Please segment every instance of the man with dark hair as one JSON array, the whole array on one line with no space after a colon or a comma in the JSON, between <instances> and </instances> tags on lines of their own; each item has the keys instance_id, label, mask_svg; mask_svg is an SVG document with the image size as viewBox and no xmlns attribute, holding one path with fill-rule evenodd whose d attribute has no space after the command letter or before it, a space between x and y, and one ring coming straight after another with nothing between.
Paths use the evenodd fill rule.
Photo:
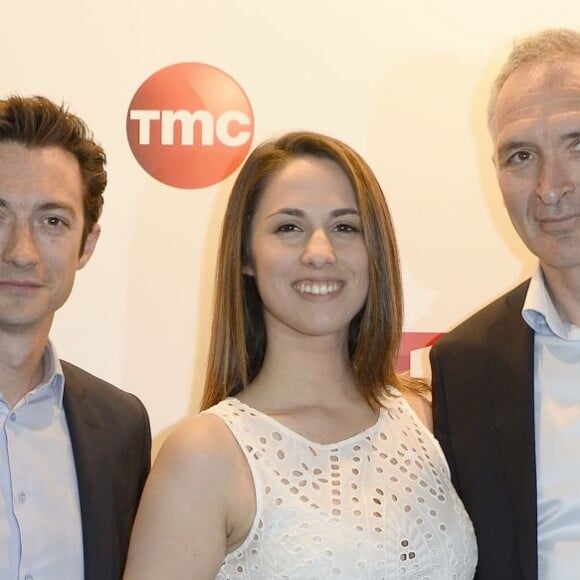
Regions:
<instances>
[{"instance_id":1,"label":"man with dark hair","mask_svg":"<svg viewBox=\"0 0 580 580\"><path fill-rule=\"evenodd\" d=\"M577 459L580 442L580 35L570 30L546 30L516 45L495 83L489 106L489 125L494 147L494 161L504 202L517 233L540 262L532 278L490 304L439 341L432 350L435 431L448 458L456 486L473 521L479 546L478 580L560 580L580 577L580 464Z\"/></svg>"},{"instance_id":2,"label":"man with dark hair","mask_svg":"<svg viewBox=\"0 0 580 580\"><path fill-rule=\"evenodd\" d=\"M122 574L132 522L150 463L150 431L146 411L138 399L59 359L48 337L55 311L64 304L72 288L76 271L88 263L101 232L98 223L106 184L105 155L81 119L43 97L11 97L0 102L0 426L0 578L7 580L118 580Z\"/></svg>"}]
</instances>

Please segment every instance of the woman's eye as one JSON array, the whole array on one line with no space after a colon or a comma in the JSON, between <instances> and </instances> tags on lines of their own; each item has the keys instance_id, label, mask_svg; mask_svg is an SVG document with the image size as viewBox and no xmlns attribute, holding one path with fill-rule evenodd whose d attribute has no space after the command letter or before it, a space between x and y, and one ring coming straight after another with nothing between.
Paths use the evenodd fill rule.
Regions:
<instances>
[{"instance_id":1,"label":"woman's eye","mask_svg":"<svg viewBox=\"0 0 580 580\"><path fill-rule=\"evenodd\" d=\"M290 223L288 224L283 224L277 227L276 232L277 233L286 233L295 232L299 231L299 227L295 224Z\"/></svg>"},{"instance_id":2,"label":"woman's eye","mask_svg":"<svg viewBox=\"0 0 580 580\"><path fill-rule=\"evenodd\" d=\"M358 227L352 224L346 223L342 223L335 226L335 230L342 233L357 233L361 230Z\"/></svg>"}]
</instances>

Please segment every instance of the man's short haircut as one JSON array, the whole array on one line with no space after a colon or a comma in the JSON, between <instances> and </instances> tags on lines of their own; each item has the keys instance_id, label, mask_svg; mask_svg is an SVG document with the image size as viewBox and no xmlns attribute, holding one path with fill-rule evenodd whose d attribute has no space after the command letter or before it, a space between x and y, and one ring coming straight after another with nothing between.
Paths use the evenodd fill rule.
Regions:
<instances>
[{"instance_id":1,"label":"man's short haircut","mask_svg":"<svg viewBox=\"0 0 580 580\"><path fill-rule=\"evenodd\" d=\"M498 94L508 78L523 65L531 63L547 63L557 65L575 59L580 59L580 34L572 30L566 29L547 29L516 42L512 51L499 73L493 85L488 105L488 125L491 131L495 112Z\"/></svg>"},{"instance_id":2,"label":"man's short haircut","mask_svg":"<svg viewBox=\"0 0 580 580\"><path fill-rule=\"evenodd\" d=\"M82 252L87 236L100 217L103 204L103 193L107 183L107 174L105 169L106 157L104 150L93 139L93 135L83 120L68 111L64 104L58 105L43 96L23 97L15 95L0 101L0 142L14 142L29 148L59 147L72 154L79 163L83 189L84 222L81 248Z\"/></svg>"}]
</instances>

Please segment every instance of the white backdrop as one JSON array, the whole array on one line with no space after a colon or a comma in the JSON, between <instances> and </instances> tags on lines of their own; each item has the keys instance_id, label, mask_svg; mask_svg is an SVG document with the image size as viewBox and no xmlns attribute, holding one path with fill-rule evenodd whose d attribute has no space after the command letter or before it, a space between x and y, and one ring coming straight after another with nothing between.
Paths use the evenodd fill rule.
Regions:
<instances>
[{"instance_id":1,"label":"white backdrop","mask_svg":"<svg viewBox=\"0 0 580 580\"><path fill-rule=\"evenodd\" d=\"M43 94L66 103L88 122L109 155L109 177L100 243L90 264L79 274L73 296L57 316L52 335L61 356L140 396L149 410L157 445L174 422L196 409L202 384L210 318L213 271L220 221L233 176L214 187L195 190L176 189L157 182L138 165L128 145L125 123L128 106L140 84L157 70L178 62L202 62L218 67L236 79L249 97L255 117L255 143L290 130L310 129L331 134L348 142L368 160L380 179L394 216L403 261L407 331L443 332L494 297L526 277L534 263L513 233L503 208L490 161L491 151L485 124L485 108L490 82L515 38L548 26L580 27L578 0L466 2L462 0L295 0L291 3L272 0L57 1L11 3L2 12L0 93Z\"/></svg>"}]
</instances>

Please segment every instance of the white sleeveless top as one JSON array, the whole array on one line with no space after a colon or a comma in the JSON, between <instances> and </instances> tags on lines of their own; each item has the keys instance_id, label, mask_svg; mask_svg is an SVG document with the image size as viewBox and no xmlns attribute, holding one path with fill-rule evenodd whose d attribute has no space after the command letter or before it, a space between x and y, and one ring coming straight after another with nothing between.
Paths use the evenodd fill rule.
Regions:
<instances>
[{"instance_id":1,"label":"white sleeveless top","mask_svg":"<svg viewBox=\"0 0 580 580\"><path fill-rule=\"evenodd\" d=\"M460 580L473 578L477 559L476 543L472 525L450 481L449 470L439 445L402 396L388 397L376 423L359 434L337 443L323 444L312 442L266 415L230 397L206 411L220 416L238 442L250 466L256 493L256 514L250 533L241 546L226 555L215 580L318 580L322 579L367 580L408 579L427 580Z\"/></svg>"}]
</instances>

